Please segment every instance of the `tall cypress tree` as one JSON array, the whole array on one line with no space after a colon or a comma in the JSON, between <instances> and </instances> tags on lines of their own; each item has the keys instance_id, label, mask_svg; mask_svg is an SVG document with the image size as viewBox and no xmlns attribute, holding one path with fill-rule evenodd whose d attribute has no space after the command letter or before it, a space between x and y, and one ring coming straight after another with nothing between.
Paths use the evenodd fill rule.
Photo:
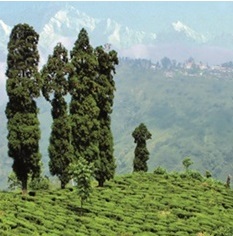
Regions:
<instances>
[{"instance_id":1,"label":"tall cypress tree","mask_svg":"<svg viewBox=\"0 0 233 236\"><path fill-rule=\"evenodd\" d=\"M8 153L9 157L13 158L13 163L12 167L19 181L21 181L23 193L26 193L27 189L27 183L29 174L32 174L32 178L36 177L40 175L41 157L39 150L39 145L40 133L38 117L37 118L38 110L35 100L40 94L41 85L40 76L38 71L39 55L37 47L39 36L29 24L17 24L12 30L8 46L7 67L6 76L8 77L6 85L6 88L9 99L5 112L8 120L7 126L8 130Z\"/></svg>"},{"instance_id":2,"label":"tall cypress tree","mask_svg":"<svg viewBox=\"0 0 233 236\"><path fill-rule=\"evenodd\" d=\"M74 148L74 153L77 160L81 157L85 158L89 163L93 163L95 164L99 157L99 123L98 119L99 113L99 109L97 105L96 99L98 91L98 83L96 82L97 74L96 70L97 64L97 60L95 56L94 51L92 47L89 42L89 38L86 30L82 29L79 34L77 40L71 53L71 63L72 71L69 76L70 93L71 95L70 111L72 128L72 144Z\"/></svg>"},{"instance_id":3,"label":"tall cypress tree","mask_svg":"<svg viewBox=\"0 0 233 236\"><path fill-rule=\"evenodd\" d=\"M47 101L51 102L52 108L52 117L53 119L52 130L50 138L50 144L48 150L50 159L49 164L49 168L52 175L57 175L61 183L61 188L65 188L65 185L69 182L70 178L69 169L69 165L72 161L73 149L71 143L71 130L70 121L67 110L67 104L64 97L68 92L68 82L67 78L69 70L68 61L68 53L64 46L59 42L54 49L53 55L49 56L47 64L43 68L41 72L44 84L43 83L42 92Z\"/></svg>"},{"instance_id":4,"label":"tall cypress tree","mask_svg":"<svg viewBox=\"0 0 233 236\"><path fill-rule=\"evenodd\" d=\"M99 186L103 186L104 182L114 177L115 170L116 167L113 153L114 152L113 143L113 136L111 130L111 117L114 95L115 87L115 83L113 79L113 74L115 74L115 67L118 63L117 53L113 50L108 52L101 46L96 48L96 55L98 59L98 69L97 67L98 77L99 89L97 101L100 111L98 119L100 123L99 144L100 157L97 163L98 163L97 168L95 172L95 176L99 184Z\"/></svg>"},{"instance_id":5,"label":"tall cypress tree","mask_svg":"<svg viewBox=\"0 0 233 236\"><path fill-rule=\"evenodd\" d=\"M146 126L142 123L133 131L132 135L136 144L135 152L135 156L133 164L133 168L134 172L142 171L146 172L148 170L147 163L147 162L149 158L149 152L147 149L146 145L146 141L152 137L151 133L148 130Z\"/></svg>"}]
</instances>

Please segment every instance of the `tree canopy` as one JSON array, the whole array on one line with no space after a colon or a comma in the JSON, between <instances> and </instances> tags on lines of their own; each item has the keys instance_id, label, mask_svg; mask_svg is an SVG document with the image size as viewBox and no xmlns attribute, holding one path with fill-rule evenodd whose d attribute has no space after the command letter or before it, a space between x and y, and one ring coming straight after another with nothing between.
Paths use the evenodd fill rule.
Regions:
<instances>
[{"instance_id":1,"label":"tree canopy","mask_svg":"<svg viewBox=\"0 0 233 236\"><path fill-rule=\"evenodd\" d=\"M64 46L59 42L54 49L53 55L49 55L47 63L43 68L41 72L43 80L43 85L42 90L44 98L50 102L52 106L52 111L51 111L53 120L52 129L50 139L50 144L48 150L50 159L49 164L49 168L52 175L57 175L61 183L61 188L65 188L65 185L69 182L70 178L69 171L69 164L72 163L73 157L73 148L71 144L71 133L70 119L67 110L67 104L64 97L68 92L68 82L67 78L69 69L68 60L68 53Z\"/></svg>"},{"instance_id":2,"label":"tree canopy","mask_svg":"<svg viewBox=\"0 0 233 236\"><path fill-rule=\"evenodd\" d=\"M117 53L113 50L108 52L101 46L96 48L96 53L98 61L98 66L97 70L98 74L98 82L100 91L99 91L97 99L97 104L100 110L99 114L98 119L100 123L99 144L100 157L97 163L97 168L95 172L95 176L99 184L99 186L103 186L104 182L114 177L116 165L115 162L113 145L113 138L111 128L111 116L114 97L115 83L113 79L113 75L115 72L115 67L118 63Z\"/></svg>"},{"instance_id":3,"label":"tree canopy","mask_svg":"<svg viewBox=\"0 0 233 236\"><path fill-rule=\"evenodd\" d=\"M96 102L97 90L98 85L96 81L97 73L96 69L97 65L97 61L94 54L94 50L90 44L87 32L85 29L82 29L79 34L77 39L71 52L71 67L72 69L69 75L69 85L71 97L70 109L71 123L72 144L74 148L74 155L77 161L81 157L85 158L89 163L92 162L94 163L99 157L99 123L98 119L99 113L99 109Z\"/></svg>"},{"instance_id":4,"label":"tree canopy","mask_svg":"<svg viewBox=\"0 0 233 236\"><path fill-rule=\"evenodd\" d=\"M147 162L149 158L149 152L147 149L146 145L146 141L152 137L151 133L150 133L145 125L146 124L141 123L138 127L136 127L132 134L133 137L136 144L135 152L135 156L133 164L133 169L136 173L138 171L142 171L146 172L148 170L147 163Z\"/></svg>"},{"instance_id":5,"label":"tree canopy","mask_svg":"<svg viewBox=\"0 0 233 236\"><path fill-rule=\"evenodd\" d=\"M117 53L113 50L108 52L101 46L95 49L90 45L88 35L86 30L82 29L79 34L77 40L71 53L71 66L72 70L69 76L70 93L71 95L70 111L72 124L72 141L75 151L75 155L77 159L81 157L85 158L90 163L94 163L95 169L94 175L100 186L103 186L104 182L114 176L115 170L115 160L113 154L113 139L111 129L111 120L110 115L112 111L113 101L114 97L115 85L113 78L113 73L115 73L115 66L118 62Z\"/></svg>"},{"instance_id":6,"label":"tree canopy","mask_svg":"<svg viewBox=\"0 0 233 236\"><path fill-rule=\"evenodd\" d=\"M40 165L41 156L39 152L39 142L40 136L39 121L37 117L38 109L34 99L39 97L42 84L38 70L39 56L37 47L39 36L29 24L17 24L12 30L8 45L7 68L6 74L7 78L6 88L9 99L5 112L8 120L7 129L8 127L8 154L14 161L12 166L17 178L22 182L22 191L26 193L28 176L31 173L33 178L40 175Z\"/></svg>"}]
</instances>

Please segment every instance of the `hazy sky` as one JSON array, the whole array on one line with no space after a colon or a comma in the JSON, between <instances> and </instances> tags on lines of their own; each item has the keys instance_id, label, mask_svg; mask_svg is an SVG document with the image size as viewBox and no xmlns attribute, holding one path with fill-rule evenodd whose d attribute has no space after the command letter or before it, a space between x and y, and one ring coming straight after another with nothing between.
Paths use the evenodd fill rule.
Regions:
<instances>
[{"instance_id":1,"label":"hazy sky","mask_svg":"<svg viewBox=\"0 0 233 236\"><path fill-rule=\"evenodd\" d=\"M198 31L202 33L214 32L220 30L223 32L233 32L233 2L177 2L137 1L119 1L106 1L102 2L96 1L92 2L90 1L60 2L37 2L33 1L25 2L16 2L0 2L0 19L10 25L14 25L20 23L28 23L32 25L37 29L40 30L44 23L62 6L69 4L77 7L80 11L84 12L93 17L98 18L110 18L124 25L131 27L136 30L143 30L147 32L158 32L169 26L173 22L179 20ZM37 13L38 9L43 9L44 13L43 15Z\"/></svg>"}]
</instances>

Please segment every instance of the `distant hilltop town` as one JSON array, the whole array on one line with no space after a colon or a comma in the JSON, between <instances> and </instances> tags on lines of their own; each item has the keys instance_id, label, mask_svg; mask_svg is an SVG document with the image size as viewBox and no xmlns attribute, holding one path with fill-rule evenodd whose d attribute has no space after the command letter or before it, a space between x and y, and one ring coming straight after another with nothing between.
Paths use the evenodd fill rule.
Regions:
<instances>
[{"instance_id":1,"label":"distant hilltop town","mask_svg":"<svg viewBox=\"0 0 233 236\"><path fill-rule=\"evenodd\" d=\"M211 75L218 78L232 78L233 80L233 63L232 61L228 62L218 65L208 65L208 63L199 62L195 62L195 61L191 56L189 59L182 63L175 60L172 60L167 57L165 57L155 63L154 63L149 60L145 59L134 59L124 58L120 59L125 61L124 62L128 63L135 66L154 70L155 71L163 71L166 78L172 78L178 73L180 73L184 75L193 77L194 76L200 76Z\"/></svg>"}]
</instances>

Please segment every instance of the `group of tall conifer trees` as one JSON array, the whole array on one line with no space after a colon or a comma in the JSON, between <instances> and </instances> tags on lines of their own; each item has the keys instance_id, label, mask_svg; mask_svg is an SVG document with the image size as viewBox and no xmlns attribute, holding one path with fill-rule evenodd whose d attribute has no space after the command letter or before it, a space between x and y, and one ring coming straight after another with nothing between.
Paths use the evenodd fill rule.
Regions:
<instances>
[{"instance_id":1,"label":"group of tall conifer trees","mask_svg":"<svg viewBox=\"0 0 233 236\"><path fill-rule=\"evenodd\" d=\"M55 46L53 54L48 57L47 64L38 72L39 55L37 47L39 36L29 24L18 24L13 28L8 45L7 70L7 91L9 99L6 109L6 114L8 121L8 154L13 160L13 170L22 184L22 190L27 191L27 182L30 174L33 178L40 175L41 165L41 156L39 150L40 130L38 116L38 110L35 99L41 95L41 91L46 100L50 102L52 107L51 111L53 120L50 142L48 149L50 158L49 167L51 174L57 176L61 182L61 187L64 188L71 178L69 168L69 164L77 162L82 157L89 163L94 164L94 176L101 187L106 180L113 178L115 170L115 160L113 154L113 138L111 130L111 117L115 87L113 76L118 60L117 54L114 50L108 51L101 46L94 49L90 44L86 29L81 30L69 56L67 49L60 43ZM65 96L71 94L71 103L67 104Z\"/></svg>"}]
</instances>

